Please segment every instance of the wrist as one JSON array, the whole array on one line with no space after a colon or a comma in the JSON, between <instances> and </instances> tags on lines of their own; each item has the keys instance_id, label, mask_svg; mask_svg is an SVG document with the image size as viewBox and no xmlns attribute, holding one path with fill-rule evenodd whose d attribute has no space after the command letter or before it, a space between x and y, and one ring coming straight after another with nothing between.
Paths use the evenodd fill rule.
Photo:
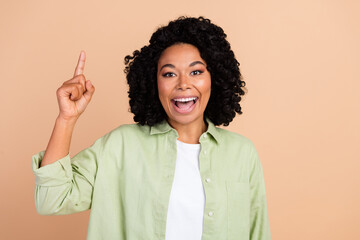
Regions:
<instances>
[{"instance_id":1,"label":"wrist","mask_svg":"<svg viewBox=\"0 0 360 240\"><path fill-rule=\"evenodd\" d=\"M56 123L57 125L66 126L72 127L76 124L78 117L66 118L65 118L60 115L58 115L58 117L56 119Z\"/></svg>"}]
</instances>

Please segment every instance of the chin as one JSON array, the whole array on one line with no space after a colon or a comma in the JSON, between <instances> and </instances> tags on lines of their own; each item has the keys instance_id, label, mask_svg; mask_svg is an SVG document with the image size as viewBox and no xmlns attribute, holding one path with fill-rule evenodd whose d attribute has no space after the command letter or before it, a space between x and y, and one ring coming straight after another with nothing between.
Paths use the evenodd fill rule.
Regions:
<instances>
[{"instance_id":1,"label":"chin","mask_svg":"<svg viewBox=\"0 0 360 240\"><path fill-rule=\"evenodd\" d=\"M190 116L173 116L169 117L168 115L168 120L170 123L174 123L184 125L188 125L195 122L199 121L199 119L203 120L203 116L192 116L188 115Z\"/></svg>"}]
</instances>

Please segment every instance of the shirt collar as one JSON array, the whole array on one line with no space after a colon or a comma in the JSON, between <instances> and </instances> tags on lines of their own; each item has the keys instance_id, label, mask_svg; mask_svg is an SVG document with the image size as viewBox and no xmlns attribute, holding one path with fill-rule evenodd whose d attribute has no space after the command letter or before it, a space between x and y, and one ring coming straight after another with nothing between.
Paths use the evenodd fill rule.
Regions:
<instances>
[{"instance_id":1,"label":"shirt collar","mask_svg":"<svg viewBox=\"0 0 360 240\"><path fill-rule=\"evenodd\" d=\"M150 135L158 134L162 134L168 132L173 129L168 123L166 120L163 120L163 121L154 125L150 127Z\"/></svg>"},{"instance_id":2,"label":"shirt collar","mask_svg":"<svg viewBox=\"0 0 360 240\"><path fill-rule=\"evenodd\" d=\"M159 134L163 134L168 132L172 130L177 131L173 128L172 128L166 120L161 121L163 122L158 123L153 126L150 127L150 135ZM219 142L221 137L221 136L218 129L212 122L209 118L206 118L206 122L208 123L208 127L206 133L210 134L215 140L217 142Z\"/></svg>"},{"instance_id":3,"label":"shirt collar","mask_svg":"<svg viewBox=\"0 0 360 240\"><path fill-rule=\"evenodd\" d=\"M218 144L221 140L221 135L218 128L215 126L209 118L206 118L206 120L208 124L208 128L206 132L210 134L215 140Z\"/></svg>"}]
</instances>

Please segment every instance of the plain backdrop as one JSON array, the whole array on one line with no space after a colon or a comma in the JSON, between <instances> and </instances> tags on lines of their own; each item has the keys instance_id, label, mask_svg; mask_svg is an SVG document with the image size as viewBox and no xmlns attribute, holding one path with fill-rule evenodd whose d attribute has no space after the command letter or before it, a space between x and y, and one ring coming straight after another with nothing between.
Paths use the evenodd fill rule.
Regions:
<instances>
[{"instance_id":1,"label":"plain backdrop","mask_svg":"<svg viewBox=\"0 0 360 240\"><path fill-rule=\"evenodd\" d=\"M89 146L97 139L121 124L133 123L132 114L128 112L127 84L124 73L123 57L147 44L151 35L157 28L182 15L193 16L205 16L223 28L238 60L248 91L242 103L243 115L237 115L228 128L249 138L255 143L262 163L265 177L271 231L273 240L360 239L360 156L359 152L360 142L360 26L360 1L337 0L299 0L245 1L241 0L203 1L186 0L176 1L37 1L1 1L0 6L0 137L0 185L1 189L0 206L0 239L86 239L89 211L65 216L42 216L37 214L34 203L34 178L31 167L31 156L46 148L58 110L55 92L58 87L72 76L80 51L84 49L88 55L84 75L94 83L96 91L91 103L78 122L72 141L71 156Z\"/></svg>"}]
</instances>

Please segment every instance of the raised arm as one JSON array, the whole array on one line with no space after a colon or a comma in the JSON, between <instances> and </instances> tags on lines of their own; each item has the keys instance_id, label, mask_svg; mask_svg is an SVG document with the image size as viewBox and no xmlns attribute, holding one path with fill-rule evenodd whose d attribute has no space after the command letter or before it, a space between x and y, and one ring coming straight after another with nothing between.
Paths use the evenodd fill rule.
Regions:
<instances>
[{"instance_id":1,"label":"raised arm","mask_svg":"<svg viewBox=\"0 0 360 240\"><path fill-rule=\"evenodd\" d=\"M55 122L55 125L43 158L41 162L40 167L50 164L66 156L69 152L70 144L73 131L77 120L81 114L86 108L91 99L95 89L91 82L85 78L84 73L83 75L86 58L85 52L81 51L76 68L75 69L73 78L63 83L63 85L56 91L59 108L59 114Z\"/></svg>"},{"instance_id":2,"label":"raised arm","mask_svg":"<svg viewBox=\"0 0 360 240\"><path fill-rule=\"evenodd\" d=\"M73 130L77 120L90 101L95 89L90 82L86 80L83 74L85 63L85 52L82 51L80 55L76 69L73 78L65 82L57 91L57 96L59 107L59 113L50 139L46 150L38 153L33 156L32 166L35 177L35 205L38 213L44 215L55 215L70 214L86 210L91 207L92 195L97 169L102 143L101 139L97 140L92 146L81 151L70 160L69 149Z\"/></svg>"}]
</instances>

